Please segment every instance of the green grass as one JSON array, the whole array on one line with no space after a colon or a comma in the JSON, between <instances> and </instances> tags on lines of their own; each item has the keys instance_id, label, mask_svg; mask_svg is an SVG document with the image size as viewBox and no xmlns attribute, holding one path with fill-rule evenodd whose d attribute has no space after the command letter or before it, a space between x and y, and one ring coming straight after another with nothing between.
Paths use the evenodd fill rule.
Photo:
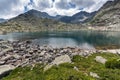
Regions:
<instances>
[{"instance_id":1,"label":"green grass","mask_svg":"<svg viewBox=\"0 0 120 80\"><path fill-rule=\"evenodd\" d=\"M105 65L106 68L116 69L120 69L120 58L116 59L108 60Z\"/></svg>"},{"instance_id":2,"label":"green grass","mask_svg":"<svg viewBox=\"0 0 120 80\"><path fill-rule=\"evenodd\" d=\"M75 65L79 68L79 70L87 73L88 75L90 72L94 72L97 73L100 77L101 78L97 80L120 80L120 75L119 77L120 73L120 69L110 69L106 68L104 64L99 63L94 60L96 56L101 56L107 59L107 60L116 59L120 58L120 56L114 54L106 53L97 53L99 54L94 54L94 55L87 57L89 58L85 58L81 57L83 58L79 57L78 59L78 56L73 56L77 58L73 58L73 61L75 61ZM79 60L76 60L77 59ZM76 62L77 61L79 62Z\"/></svg>"},{"instance_id":3,"label":"green grass","mask_svg":"<svg viewBox=\"0 0 120 80\"><path fill-rule=\"evenodd\" d=\"M46 80L95 80L91 77L86 75L81 72L76 71L74 68L74 64L67 63L63 63L65 64L62 64L58 66L53 66L52 68L45 72L45 74Z\"/></svg>"},{"instance_id":4,"label":"green grass","mask_svg":"<svg viewBox=\"0 0 120 80\"><path fill-rule=\"evenodd\" d=\"M24 68L19 67L12 71L10 75L2 80L44 80L43 73L43 69L42 65L36 65L32 70L32 67L28 66L30 67L22 67Z\"/></svg>"},{"instance_id":5,"label":"green grass","mask_svg":"<svg viewBox=\"0 0 120 80\"><path fill-rule=\"evenodd\" d=\"M31 66L22 68L21 67L17 68L10 73L10 75L2 79L5 80L120 80L120 69L116 69L106 68L104 64L99 63L94 60L96 56L101 56L107 59L107 60L116 59L120 58L120 56L114 54L106 53L97 53L92 55L87 58L82 57L77 55L78 56L74 56L72 60L72 63L67 63L61 64L58 66L54 66L45 72L44 73L43 68L45 66L41 65L37 65L33 67L35 68L29 67ZM96 79L90 76L89 73L92 72L96 73L101 77L98 79ZM77 67L79 71L75 70L74 67Z\"/></svg>"}]
</instances>

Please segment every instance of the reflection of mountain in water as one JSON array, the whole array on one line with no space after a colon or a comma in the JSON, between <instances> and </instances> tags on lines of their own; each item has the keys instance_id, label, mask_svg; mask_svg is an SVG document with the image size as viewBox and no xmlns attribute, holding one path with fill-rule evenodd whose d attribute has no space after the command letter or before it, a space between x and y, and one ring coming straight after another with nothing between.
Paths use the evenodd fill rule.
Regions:
<instances>
[{"instance_id":1,"label":"reflection of mountain in water","mask_svg":"<svg viewBox=\"0 0 120 80\"><path fill-rule=\"evenodd\" d=\"M43 45L48 45L61 47L62 46L83 46L81 47L85 46L83 47L87 46L86 47L92 46L90 47L95 46L102 46L115 45L119 46L120 44L120 40L119 42L120 37L120 33L118 32L101 32L93 31L95 32L87 31L80 31L78 32L44 32L28 33L14 33L2 36L0 36L0 38L8 39L17 40L25 40L32 39L34 43L40 44Z\"/></svg>"}]
</instances>

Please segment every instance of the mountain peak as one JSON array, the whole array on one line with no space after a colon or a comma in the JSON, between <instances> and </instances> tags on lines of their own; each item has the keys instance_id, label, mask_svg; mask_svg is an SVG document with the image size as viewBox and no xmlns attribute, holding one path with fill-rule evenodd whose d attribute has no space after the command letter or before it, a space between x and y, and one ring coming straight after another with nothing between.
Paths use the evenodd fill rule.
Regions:
<instances>
[{"instance_id":1,"label":"mountain peak","mask_svg":"<svg viewBox=\"0 0 120 80\"><path fill-rule=\"evenodd\" d=\"M23 14L28 14L35 17L42 18L51 18L51 16L50 16L45 12L38 11L33 9L32 9L27 12Z\"/></svg>"}]
</instances>

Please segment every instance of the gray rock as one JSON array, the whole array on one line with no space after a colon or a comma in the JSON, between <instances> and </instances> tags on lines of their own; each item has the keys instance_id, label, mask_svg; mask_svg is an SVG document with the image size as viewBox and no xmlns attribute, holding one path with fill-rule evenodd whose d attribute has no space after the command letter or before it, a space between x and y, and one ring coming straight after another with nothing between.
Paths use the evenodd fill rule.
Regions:
<instances>
[{"instance_id":1,"label":"gray rock","mask_svg":"<svg viewBox=\"0 0 120 80\"><path fill-rule=\"evenodd\" d=\"M95 60L97 60L95 61L103 64L105 64L105 63L107 60L101 56L96 56Z\"/></svg>"},{"instance_id":2,"label":"gray rock","mask_svg":"<svg viewBox=\"0 0 120 80\"><path fill-rule=\"evenodd\" d=\"M52 57L48 52L45 56L45 59L47 59L51 57Z\"/></svg>"},{"instance_id":3,"label":"gray rock","mask_svg":"<svg viewBox=\"0 0 120 80\"><path fill-rule=\"evenodd\" d=\"M79 55L77 54L79 53L76 52L72 53L72 56Z\"/></svg>"},{"instance_id":4,"label":"gray rock","mask_svg":"<svg viewBox=\"0 0 120 80\"><path fill-rule=\"evenodd\" d=\"M0 52L0 56L1 56L5 55L5 52Z\"/></svg>"},{"instance_id":5,"label":"gray rock","mask_svg":"<svg viewBox=\"0 0 120 80\"><path fill-rule=\"evenodd\" d=\"M79 71L79 69L75 66L74 65L74 70Z\"/></svg>"},{"instance_id":6,"label":"gray rock","mask_svg":"<svg viewBox=\"0 0 120 80\"><path fill-rule=\"evenodd\" d=\"M4 65L5 63L5 61L0 61L0 65Z\"/></svg>"},{"instance_id":7,"label":"gray rock","mask_svg":"<svg viewBox=\"0 0 120 80\"><path fill-rule=\"evenodd\" d=\"M10 71L14 69L15 69L15 67L11 65L4 65L0 66L0 77L4 76L6 74Z\"/></svg>"},{"instance_id":8,"label":"gray rock","mask_svg":"<svg viewBox=\"0 0 120 80\"><path fill-rule=\"evenodd\" d=\"M92 76L94 78L100 78L96 73L90 72L90 76Z\"/></svg>"},{"instance_id":9,"label":"gray rock","mask_svg":"<svg viewBox=\"0 0 120 80\"><path fill-rule=\"evenodd\" d=\"M71 58L67 55L61 55L63 56L56 57L54 61L51 62L53 63L48 64L44 69L44 71L48 70L50 68L54 65L58 65L64 63L71 63Z\"/></svg>"},{"instance_id":10,"label":"gray rock","mask_svg":"<svg viewBox=\"0 0 120 80\"><path fill-rule=\"evenodd\" d=\"M60 64L69 62L67 63L71 63L71 58L67 55L63 55L59 57L56 57L54 61L51 63L54 64L59 65Z\"/></svg>"},{"instance_id":11,"label":"gray rock","mask_svg":"<svg viewBox=\"0 0 120 80\"><path fill-rule=\"evenodd\" d=\"M14 56L8 55L1 58L2 61L5 61L11 58L12 57Z\"/></svg>"},{"instance_id":12,"label":"gray rock","mask_svg":"<svg viewBox=\"0 0 120 80\"><path fill-rule=\"evenodd\" d=\"M38 55L42 56L47 52L45 51L43 51Z\"/></svg>"},{"instance_id":13,"label":"gray rock","mask_svg":"<svg viewBox=\"0 0 120 80\"><path fill-rule=\"evenodd\" d=\"M21 58L22 57L16 54L14 54L13 57L17 59Z\"/></svg>"}]
</instances>

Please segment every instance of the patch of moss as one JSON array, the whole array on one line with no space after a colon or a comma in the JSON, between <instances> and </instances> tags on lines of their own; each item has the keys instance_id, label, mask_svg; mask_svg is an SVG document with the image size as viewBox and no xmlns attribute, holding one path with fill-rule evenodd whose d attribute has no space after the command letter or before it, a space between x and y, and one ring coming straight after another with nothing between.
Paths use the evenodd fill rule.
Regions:
<instances>
[{"instance_id":1,"label":"patch of moss","mask_svg":"<svg viewBox=\"0 0 120 80\"><path fill-rule=\"evenodd\" d=\"M106 69L107 68L116 69L120 69L120 59L111 59L113 60L108 60L105 64Z\"/></svg>"}]
</instances>

